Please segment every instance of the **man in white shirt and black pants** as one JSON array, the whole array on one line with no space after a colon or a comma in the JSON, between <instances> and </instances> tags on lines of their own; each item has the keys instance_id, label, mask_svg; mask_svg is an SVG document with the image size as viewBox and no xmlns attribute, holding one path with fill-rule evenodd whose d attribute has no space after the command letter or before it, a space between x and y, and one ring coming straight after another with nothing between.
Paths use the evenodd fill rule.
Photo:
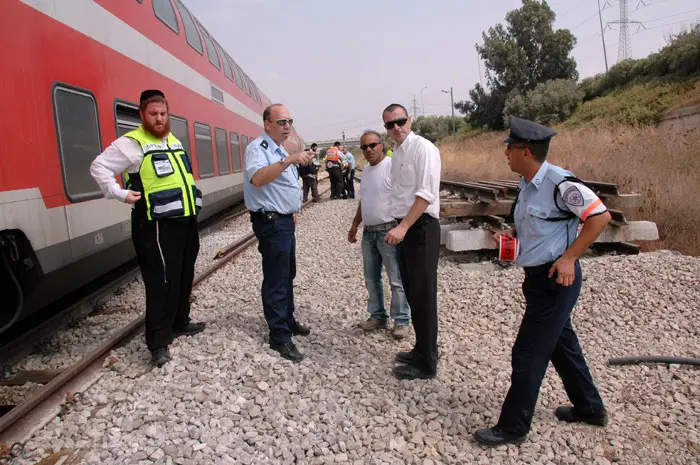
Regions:
<instances>
[{"instance_id":1,"label":"man in white shirt and black pants","mask_svg":"<svg viewBox=\"0 0 700 465\"><path fill-rule=\"evenodd\" d=\"M392 189L391 199L392 213L399 223L397 227L387 232L386 241L391 244L399 244L399 264L402 281L410 308L416 339L415 347L410 352L398 352L396 361L403 364L394 368L393 373L398 379L428 379L436 376L438 355L437 350L438 319L437 314L437 272L440 240L439 209L439 193L441 166L439 150L430 141L411 132L411 120L402 104L391 104L383 111L383 121L388 133L396 143L392 158L392 169L391 173Z\"/></svg>"}]
</instances>

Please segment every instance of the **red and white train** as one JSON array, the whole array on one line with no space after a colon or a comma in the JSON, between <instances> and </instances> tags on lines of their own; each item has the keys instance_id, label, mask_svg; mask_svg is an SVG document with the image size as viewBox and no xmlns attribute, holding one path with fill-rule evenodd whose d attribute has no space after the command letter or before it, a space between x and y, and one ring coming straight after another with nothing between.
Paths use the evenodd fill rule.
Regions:
<instances>
[{"instance_id":1,"label":"red and white train","mask_svg":"<svg viewBox=\"0 0 700 465\"><path fill-rule=\"evenodd\" d=\"M110 142L139 124L137 101L142 89L160 88L169 100L172 132L182 141L193 162L196 181L204 196L203 219L242 199L244 146L262 132L261 113L270 101L179 0L1 0L0 16L4 19L0 34L4 57L0 75L3 90L4 115L0 129L0 334L19 320L131 259L134 255L130 239L130 206L104 198L89 172L90 163ZM302 150L302 141L294 132L286 144L289 151Z\"/></svg>"}]
</instances>

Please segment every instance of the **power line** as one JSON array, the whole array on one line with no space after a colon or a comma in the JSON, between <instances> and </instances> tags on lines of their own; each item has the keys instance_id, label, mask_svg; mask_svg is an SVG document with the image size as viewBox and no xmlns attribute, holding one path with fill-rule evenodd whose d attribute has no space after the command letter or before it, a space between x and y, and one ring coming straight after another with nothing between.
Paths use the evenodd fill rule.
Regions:
<instances>
[{"instance_id":1,"label":"power line","mask_svg":"<svg viewBox=\"0 0 700 465\"><path fill-rule=\"evenodd\" d=\"M679 16L686 14L695 12L700 11L700 8L695 8L697 9L690 10L672 15L662 17L649 20L645 21L646 23L655 22L660 20L667 19Z\"/></svg>"}]
</instances>

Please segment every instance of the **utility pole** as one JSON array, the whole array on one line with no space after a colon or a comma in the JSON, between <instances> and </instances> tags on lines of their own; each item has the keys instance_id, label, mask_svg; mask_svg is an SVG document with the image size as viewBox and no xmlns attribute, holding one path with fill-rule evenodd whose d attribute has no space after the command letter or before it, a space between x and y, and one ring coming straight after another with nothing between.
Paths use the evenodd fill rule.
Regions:
<instances>
[{"instance_id":1,"label":"utility pole","mask_svg":"<svg viewBox=\"0 0 700 465\"><path fill-rule=\"evenodd\" d=\"M453 142L456 142L456 126L454 112L453 87L450 87L450 91L449 91L451 99L452 124L453 140ZM444 94L448 92L445 90L441 90Z\"/></svg>"},{"instance_id":2,"label":"utility pole","mask_svg":"<svg viewBox=\"0 0 700 465\"><path fill-rule=\"evenodd\" d=\"M413 105L413 119L415 120L417 117L417 104L415 94L413 94L412 107Z\"/></svg>"},{"instance_id":3,"label":"utility pole","mask_svg":"<svg viewBox=\"0 0 700 465\"><path fill-rule=\"evenodd\" d=\"M598 7L600 26L603 51L604 57L606 74L608 71L608 64L606 46L605 41L603 24L602 19L602 13L600 4L600 0L598 0Z\"/></svg>"}]
</instances>

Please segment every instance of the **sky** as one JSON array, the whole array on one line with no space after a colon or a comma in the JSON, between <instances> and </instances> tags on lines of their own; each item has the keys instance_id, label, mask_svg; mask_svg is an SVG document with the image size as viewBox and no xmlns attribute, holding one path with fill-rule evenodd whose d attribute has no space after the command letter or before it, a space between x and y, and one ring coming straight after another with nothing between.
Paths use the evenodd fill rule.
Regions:
<instances>
[{"instance_id":1,"label":"sky","mask_svg":"<svg viewBox=\"0 0 700 465\"><path fill-rule=\"evenodd\" d=\"M389 103L401 103L414 113L414 97L417 115L446 115L451 113L449 89L453 88L454 102L467 99L469 90L484 77L484 67L475 49L483 31L505 20L506 13L521 6L521 0L493 0L489 2L465 0L183 0L191 11L272 101L285 104L294 120L295 127L305 141L336 139L358 136L366 129L382 130L381 112ZM666 45L667 37L700 20L700 3L696 0L627 0L629 20L641 22L629 26L633 58L642 58ZM549 4L556 14L555 29L568 29L578 38L573 53L581 79L605 71L597 0L550 0ZM609 67L618 61L619 25L611 23L620 19L620 0L600 0Z\"/></svg>"}]
</instances>

